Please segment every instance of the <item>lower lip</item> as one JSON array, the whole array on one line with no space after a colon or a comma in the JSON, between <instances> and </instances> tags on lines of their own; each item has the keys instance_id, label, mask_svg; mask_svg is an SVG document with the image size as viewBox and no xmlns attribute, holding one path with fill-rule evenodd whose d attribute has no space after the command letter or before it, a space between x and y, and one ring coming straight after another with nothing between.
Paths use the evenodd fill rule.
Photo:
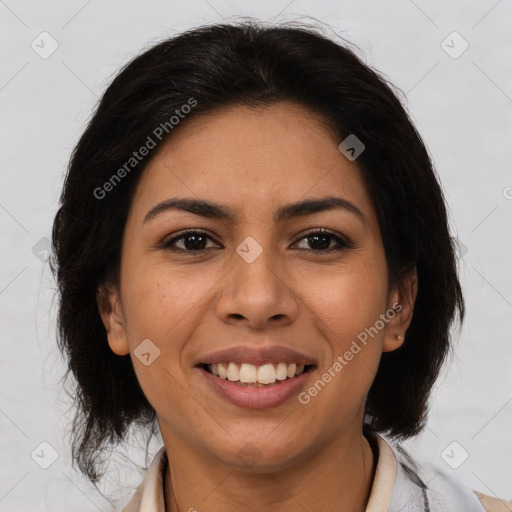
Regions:
<instances>
[{"instance_id":1,"label":"lower lip","mask_svg":"<svg viewBox=\"0 0 512 512\"><path fill-rule=\"evenodd\" d=\"M241 386L225 379L222 379L210 373L200 366L199 369L213 388L226 399L235 405L241 407L254 409L275 407L282 404L301 391L313 370L313 368L297 377L282 381L278 384L271 385L264 387L251 387Z\"/></svg>"}]
</instances>

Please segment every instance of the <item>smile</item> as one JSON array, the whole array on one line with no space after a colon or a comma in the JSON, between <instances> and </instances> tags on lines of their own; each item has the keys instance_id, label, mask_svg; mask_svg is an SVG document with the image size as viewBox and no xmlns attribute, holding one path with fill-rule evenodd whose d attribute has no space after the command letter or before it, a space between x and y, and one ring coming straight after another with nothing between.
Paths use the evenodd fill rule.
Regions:
<instances>
[{"instance_id":1,"label":"smile","mask_svg":"<svg viewBox=\"0 0 512 512\"><path fill-rule=\"evenodd\" d=\"M266 363L260 366L247 363L238 364L233 362L225 363L202 364L197 366L207 385L216 395L238 407L253 409L262 409L275 407L286 403L303 390L314 373L315 365L298 365L294 363Z\"/></svg>"},{"instance_id":2,"label":"smile","mask_svg":"<svg viewBox=\"0 0 512 512\"><path fill-rule=\"evenodd\" d=\"M256 387L272 385L290 379L297 377L310 369L313 365L307 365L281 362L277 363L269 363L258 366L250 363L244 363L238 364L234 362L219 363L204 365L204 369L215 376L243 386L249 386Z\"/></svg>"}]
</instances>

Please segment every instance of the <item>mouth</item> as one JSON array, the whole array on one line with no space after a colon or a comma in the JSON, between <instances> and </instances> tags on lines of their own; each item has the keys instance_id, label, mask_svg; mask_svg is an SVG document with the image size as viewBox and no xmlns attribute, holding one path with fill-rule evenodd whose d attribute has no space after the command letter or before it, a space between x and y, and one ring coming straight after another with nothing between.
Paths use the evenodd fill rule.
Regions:
<instances>
[{"instance_id":1,"label":"mouth","mask_svg":"<svg viewBox=\"0 0 512 512\"><path fill-rule=\"evenodd\" d=\"M255 387L253 388L276 386L297 378L304 374L312 370L317 367L312 364L303 364L279 362L275 363L267 363L259 366L249 363L238 363L231 361L226 361L212 364L204 363L197 365L210 374L221 379L225 380L242 387Z\"/></svg>"},{"instance_id":2,"label":"mouth","mask_svg":"<svg viewBox=\"0 0 512 512\"><path fill-rule=\"evenodd\" d=\"M254 409L261 409L275 407L287 403L304 388L312 378L318 365L315 357L297 351L285 346L271 345L257 347L246 344L223 349L209 354L203 354L200 359L196 360L194 366L200 373L207 387L219 397L239 407Z\"/></svg>"},{"instance_id":3,"label":"mouth","mask_svg":"<svg viewBox=\"0 0 512 512\"><path fill-rule=\"evenodd\" d=\"M278 362L280 363L265 363L258 366L248 363L227 362L203 363L195 366L203 376L207 385L216 395L238 407L252 409L266 409L285 404L304 389L314 372L316 365Z\"/></svg>"}]
</instances>

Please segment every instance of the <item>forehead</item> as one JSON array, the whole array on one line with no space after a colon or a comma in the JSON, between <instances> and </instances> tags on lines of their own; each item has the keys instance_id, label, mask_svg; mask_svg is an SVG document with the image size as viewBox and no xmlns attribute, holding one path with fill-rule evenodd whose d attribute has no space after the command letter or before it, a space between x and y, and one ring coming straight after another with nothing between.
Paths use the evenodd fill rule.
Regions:
<instances>
[{"instance_id":1,"label":"forehead","mask_svg":"<svg viewBox=\"0 0 512 512\"><path fill-rule=\"evenodd\" d=\"M156 203L174 197L194 197L228 205L241 217L273 214L282 204L312 198L340 196L354 203L369 216L373 216L372 207L360 171L355 161L349 161L339 150L339 138L323 118L305 107L289 102L280 102L263 107L231 106L188 120L162 144L146 168L136 191L133 206L143 215Z\"/></svg>"}]
</instances>

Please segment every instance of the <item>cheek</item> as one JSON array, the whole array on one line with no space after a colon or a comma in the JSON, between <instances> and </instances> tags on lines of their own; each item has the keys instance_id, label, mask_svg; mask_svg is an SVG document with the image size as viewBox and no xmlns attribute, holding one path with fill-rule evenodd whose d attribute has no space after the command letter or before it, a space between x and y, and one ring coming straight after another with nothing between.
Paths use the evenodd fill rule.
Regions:
<instances>
[{"instance_id":1,"label":"cheek","mask_svg":"<svg viewBox=\"0 0 512 512\"><path fill-rule=\"evenodd\" d=\"M379 318L379 315L385 312L387 295L387 275L385 267L375 260L359 258L357 262L319 274L314 281L315 286L310 286L309 303L314 310L315 316L322 319L328 336L341 351L346 346L347 340L351 340L366 329L372 327Z\"/></svg>"},{"instance_id":2,"label":"cheek","mask_svg":"<svg viewBox=\"0 0 512 512\"><path fill-rule=\"evenodd\" d=\"M184 351L202 319L206 317L208 305L208 292L211 288L211 283L218 281L219 276L215 277L211 272L172 269L168 263L157 262L152 264L147 261L143 265L140 257L141 264L134 264L127 266L123 288L123 298L125 317L128 321L127 329L132 359L137 378L146 396L155 409L165 408L171 405L181 407L180 403L186 398L187 393L169 392L173 390L181 390L186 380L187 363ZM138 358L142 340L149 340L156 346L149 344L150 348L157 356L151 364L145 365L143 360Z\"/></svg>"},{"instance_id":3,"label":"cheek","mask_svg":"<svg viewBox=\"0 0 512 512\"><path fill-rule=\"evenodd\" d=\"M158 411L186 408L188 394L183 389L185 378L183 371L183 350L204 314L205 298L212 281L200 273L170 271L170 265L147 263L143 265L130 265L130 269L125 273L123 285L123 301L131 354L135 372L140 385L149 402ZM154 346L148 343L150 364L139 357L142 340L150 340Z\"/></svg>"},{"instance_id":4,"label":"cheek","mask_svg":"<svg viewBox=\"0 0 512 512\"><path fill-rule=\"evenodd\" d=\"M323 381L316 385L318 394L325 394L325 400L336 404L341 408L352 408L363 399L372 383L379 364L386 323L381 320L381 315L386 312L387 276L385 267L372 260L334 271L316 281L315 292L309 295L310 304L314 309L313 316L320 320L317 325L328 343L329 354L318 377ZM329 390L324 392L324 384Z\"/></svg>"},{"instance_id":5,"label":"cheek","mask_svg":"<svg viewBox=\"0 0 512 512\"><path fill-rule=\"evenodd\" d=\"M131 274L127 276L126 285L123 290L125 299L126 315L130 322L130 335L134 342L141 337L154 339L163 348L173 344L168 342L177 341L174 345L178 346L192 318L196 316L201 309L208 291L211 286L211 280L202 272L192 273L188 271L181 272L174 270L170 272L169 265L148 263L139 267L133 266Z\"/></svg>"}]
</instances>

